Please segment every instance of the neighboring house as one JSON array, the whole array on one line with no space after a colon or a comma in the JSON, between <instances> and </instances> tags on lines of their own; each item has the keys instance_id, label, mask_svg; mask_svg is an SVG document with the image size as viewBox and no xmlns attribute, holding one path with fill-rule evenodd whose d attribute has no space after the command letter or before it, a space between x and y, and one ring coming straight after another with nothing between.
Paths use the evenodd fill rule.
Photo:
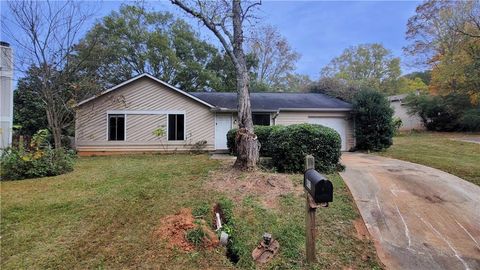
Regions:
<instances>
[{"instance_id":1,"label":"neighboring house","mask_svg":"<svg viewBox=\"0 0 480 270\"><path fill-rule=\"evenodd\" d=\"M227 149L226 135L229 130L237 125L237 93L198 92L188 93L174 87L148 74L142 74L103 92L99 95L78 103L76 110L76 148L80 155L98 155L116 153L147 152L166 152L189 151L203 141L204 149L210 151ZM254 125L286 125L302 123L313 123L331 127L339 133L342 139L342 150L346 151L354 147L353 124L350 116L351 104L322 94L306 93L251 93L251 101Z\"/></svg>"},{"instance_id":2,"label":"neighboring house","mask_svg":"<svg viewBox=\"0 0 480 270\"><path fill-rule=\"evenodd\" d=\"M13 89L13 55L12 50L9 44L0 40L0 150L8 147L11 145L12 141L13 113L13 98L14 94Z\"/></svg>"},{"instance_id":3,"label":"neighboring house","mask_svg":"<svg viewBox=\"0 0 480 270\"><path fill-rule=\"evenodd\" d=\"M416 130L421 130L425 129L420 117L413 115L408 114L408 109L405 105L403 101L409 94L402 94L400 95L389 96L388 98L390 105L394 110L394 117L398 118L402 120L402 124L399 130L401 131Z\"/></svg>"}]
</instances>

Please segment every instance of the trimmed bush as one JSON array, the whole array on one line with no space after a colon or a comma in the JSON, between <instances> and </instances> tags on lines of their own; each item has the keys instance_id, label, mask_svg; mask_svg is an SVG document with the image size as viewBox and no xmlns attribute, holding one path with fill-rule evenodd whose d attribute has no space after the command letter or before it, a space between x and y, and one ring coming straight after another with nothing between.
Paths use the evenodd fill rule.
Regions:
<instances>
[{"instance_id":1,"label":"trimmed bush","mask_svg":"<svg viewBox=\"0 0 480 270\"><path fill-rule=\"evenodd\" d=\"M336 170L341 154L341 139L339 134L335 130L320 125L312 124L296 124L273 130L269 137L270 149L272 156L272 161L277 170L283 172L303 172L305 156L310 154L315 157L315 168L319 171L327 173Z\"/></svg>"},{"instance_id":2,"label":"trimmed bush","mask_svg":"<svg viewBox=\"0 0 480 270\"><path fill-rule=\"evenodd\" d=\"M371 89L365 89L356 94L353 100L353 112L355 123L356 148L362 150L369 150L378 151L390 147L393 142L392 138L395 131L394 122L392 118L394 112L385 96L379 92Z\"/></svg>"},{"instance_id":3,"label":"trimmed bush","mask_svg":"<svg viewBox=\"0 0 480 270\"><path fill-rule=\"evenodd\" d=\"M257 136L260 144L260 156L267 157L271 157L271 143L268 139L272 131L284 128L284 126L254 126L254 132ZM236 128L230 130L227 134L227 146L231 155L236 155L236 149L235 138L237 130Z\"/></svg>"}]
</instances>

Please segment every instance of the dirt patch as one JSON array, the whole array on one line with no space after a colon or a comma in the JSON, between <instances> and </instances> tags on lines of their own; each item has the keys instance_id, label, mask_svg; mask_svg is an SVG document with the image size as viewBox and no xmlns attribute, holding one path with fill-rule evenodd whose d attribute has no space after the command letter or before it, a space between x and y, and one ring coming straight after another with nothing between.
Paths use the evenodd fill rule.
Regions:
<instances>
[{"instance_id":1,"label":"dirt patch","mask_svg":"<svg viewBox=\"0 0 480 270\"><path fill-rule=\"evenodd\" d=\"M196 227L196 226L200 226L206 234L202 246L204 248L212 248L218 246L219 242L215 233L205 225L203 220L198 223L200 224L195 224L195 220L190 209L183 208L176 214L167 216L162 219L158 228L154 233L154 236L167 242L167 247L171 249L178 248L184 251L190 251L195 249L195 246L186 239L187 231Z\"/></svg>"},{"instance_id":2,"label":"dirt patch","mask_svg":"<svg viewBox=\"0 0 480 270\"><path fill-rule=\"evenodd\" d=\"M362 240L371 238L370 237L370 235L362 219L360 218L354 220L353 223L357 233L356 235L358 239Z\"/></svg>"},{"instance_id":3,"label":"dirt patch","mask_svg":"<svg viewBox=\"0 0 480 270\"><path fill-rule=\"evenodd\" d=\"M294 185L288 174L270 173L260 171L248 172L239 171L231 167L231 164L225 163L222 169L217 170L211 174L210 179L207 183L207 188L224 192L230 194L234 200L241 200L246 196L257 196L264 207L272 209L277 207L279 197L293 193L296 195L302 194L302 186L299 179L299 185Z\"/></svg>"}]
</instances>

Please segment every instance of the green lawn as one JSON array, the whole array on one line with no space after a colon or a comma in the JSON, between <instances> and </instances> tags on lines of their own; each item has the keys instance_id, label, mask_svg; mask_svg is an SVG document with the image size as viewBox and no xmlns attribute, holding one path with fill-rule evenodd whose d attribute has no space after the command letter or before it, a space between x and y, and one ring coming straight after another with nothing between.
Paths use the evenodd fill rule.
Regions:
<instances>
[{"instance_id":1,"label":"green lawn","mask_svg":"<svg viewBox=\"0 0 480 270\"><path fill-rule=\"evenodd\" d=\"M240 252L240 261L235 266L224 256L225 248L187 252L165 248L167 244L156 238L154 233L162 217L175 213L182 207L194 208L205 202L213 204L221 197L229 195L207 189L205 184L211 171L221 169L220 162L210 159L205 155L147 155L135 156L79 158L74 172L62 176L1 183L1 269L19 269L58 268L62 269L119 268L201 269L210 268L255 268L250 255L264 231L271 232L281 243L280 254L266 267L288 269L305 268L304 241L304 200L301 196L290 194L282 197L277 209L264 209L256 196L247 196L243 201L235 202L234 212L238 234L237 245ZM318 210L318 235L317 252L320 262L311 267L317 269L340 269L346 267L361 269L380 268L371 241L358 239L352 222L359 217L350 195L341 178L336 174L331 176L335 186L335 198L330 208ZM290 176L297 186L301 183L301 175Z\"/></svg>"},{"instance_id":2,"label":"green lawn","mask_svg":"<svg viewBox=\"0 0 480 270\"><path fill-rule=\"evenodd\" d=\"M480 144L473 143L454 140L451 138L464 138L476 136L480 136L479 134L475 135L466 133L441 133L423 132L421 133L407 133L399 135L394 138L394 144L387 151L379 153L380 155L408 161L433 167L447 172L462 178L475 184L480 185Z\"/></svg>"}]
</instances>

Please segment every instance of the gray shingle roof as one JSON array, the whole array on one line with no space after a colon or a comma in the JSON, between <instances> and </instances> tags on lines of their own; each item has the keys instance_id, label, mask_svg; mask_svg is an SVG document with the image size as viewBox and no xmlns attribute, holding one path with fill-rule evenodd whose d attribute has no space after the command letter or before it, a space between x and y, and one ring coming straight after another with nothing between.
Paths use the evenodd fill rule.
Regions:
<instances>
[{"instance_id":1,"label":"gray shingle roof","mask_svg":"<svg viewBox=\"0 0 480 270\"><path fill-rule=\"evenodd\" d=\"M315 109L313 110L351 110L351 104L324 94L316 93L251 93L251 101L252 111L274 111L283 110L298 111ZM231 92L227 93L221 92L190 92L190 94L202 100L223 110L230 110L235 111L237 108L237 94Z\"/></svg>"}]
</instances>

